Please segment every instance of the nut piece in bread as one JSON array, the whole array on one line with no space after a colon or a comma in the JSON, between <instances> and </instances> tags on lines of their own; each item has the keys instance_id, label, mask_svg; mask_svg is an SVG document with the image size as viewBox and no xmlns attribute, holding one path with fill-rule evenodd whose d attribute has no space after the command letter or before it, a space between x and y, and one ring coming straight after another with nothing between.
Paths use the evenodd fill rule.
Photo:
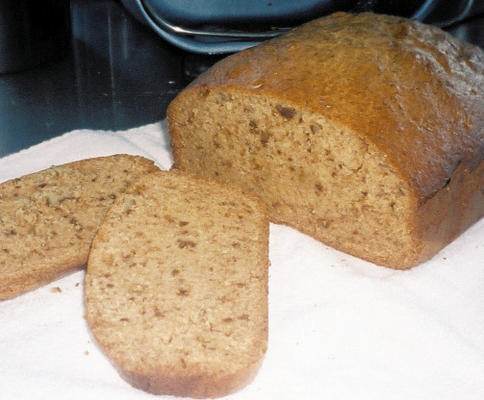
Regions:
<instances>
[{"instance_id":1,"label":"nut piece in bread","mask_svg":"<svg viewBox=\"0 0 484 400\"><path fill-rule=\"evenodd\" d=\"M133 386L152 393L200 398L224 396L241 388L253 379L261 363L267 347L268 314L268 218L265 206L256 196L243 193L240 189L176 172L158 172L140 179L112 206L94 239L89 257L85 285L85 296L88 324L96 340L122 376Z\"/></svg>"},{"instance_id":2,"label":"nut piece in bread","mask_svg":"<svg viewBox=\"0 0 484 400\"><path fill-rule=\"evenodd\" d=\"M224 59L200 76L170 104L167 115L176 168L239 185L258 194L269 205L271 221L289 225L338 249L384 266L403 269L413 266L431 257L484 214L484 52L477 47L461 42L437 28L403 18L367 13L359 15L337 13L298 27L288 34Z\"/></svg>"},{"instance_id":3,"label":"nut piece in bread","mask_svg":"<svg viewBox=\"0 0 484 400\"><path fill-rule=\"evenodd\" d=\"M83 160L58 166L8 181L0 184L0 300L8 299L48 283L86 264L90 245L93 237L106 212L116 197L141 175L158 170L153 162L138 156L121 155Z\"/></svg>"}]
</instances>

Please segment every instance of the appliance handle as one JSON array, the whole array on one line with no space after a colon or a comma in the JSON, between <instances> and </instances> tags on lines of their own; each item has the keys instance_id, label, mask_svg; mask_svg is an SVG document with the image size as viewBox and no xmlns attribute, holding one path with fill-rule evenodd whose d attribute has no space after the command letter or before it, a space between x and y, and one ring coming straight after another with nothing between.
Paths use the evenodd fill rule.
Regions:
<instances>
[{"instance_id":1,"label":"appliance handle","mask_svg":"<svg viewBox=\"0 0 484 400\"><path fill-rule=\"evenodd\" d=\"M148 24L157 34L170 43L184 50L195 53L202 54L222 54L226 53L237 52L247 48L252 47L260 43L260 40L243 40L221 41L201 41L192 39L185 35L199 35L198 31L190 30L172 25L157 15L155 19L146 5L143 0L134 0L142 16ZM264 38L268 36L246 35L242 38L248 39ZM278 29L272 36L276 36L281 33ZM210 34L206 31L204 36L215 36ZM219 31L218 37L227 36L229 35L220 35ZM232 38L241 37L232 35Z\"/></svg>"}]
</instances>

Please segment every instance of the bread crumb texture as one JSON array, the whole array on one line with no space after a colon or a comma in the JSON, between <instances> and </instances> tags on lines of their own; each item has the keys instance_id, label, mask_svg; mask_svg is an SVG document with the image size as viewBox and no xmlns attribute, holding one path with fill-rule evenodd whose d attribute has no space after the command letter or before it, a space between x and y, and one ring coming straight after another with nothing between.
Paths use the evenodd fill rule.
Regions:
<instances>
[{"instance_id":1,"label":"bread crumb texture","mask_svg":"<svg viewBox=\"0 0 484 400\"><path fill-rule=\"evenodd\" d=\"M116 198L136 179L143 174L157 170L152 162L138 156L117 155L113 156L89 159L53 167L0 184L0 300L8 299L56 279L68 272L85 265L92 239L107 210Z\"/></svg>"},{"instance_id":2,"label":"bread crumb texture","mask_svg":"<svg viewBox=\"0 0 484 400\"><path fill-rule=\"evenodd\" d=\"M367 13L359 15L338 13L306 24L281 37L226 58L202 75L169 105L168 120L176 167L197 174L236 184L256 193L268 204L272 221L290 225L336 248L379 264L395 268L407 268L429 258L484 214L484 115L484 53L478 48L459 41L437 28L401 18Z\"/></svg>"},{"instance_id":3,"label":"bread crumb texture","mask_svg":"<svg viewBox=\"0 0 484 400\"><path fill-rule=\"evenodd\" d=\"M265 354L267 343L268 218L264 204L257 198L232 187L175 172L160 172L141 179L113 205L95 238L89 258L85 288L88 323L96 339L124 378L134 386L153 393L203 398L223 396L241 388L253 378Z\"/></svg>"}]
</instances>

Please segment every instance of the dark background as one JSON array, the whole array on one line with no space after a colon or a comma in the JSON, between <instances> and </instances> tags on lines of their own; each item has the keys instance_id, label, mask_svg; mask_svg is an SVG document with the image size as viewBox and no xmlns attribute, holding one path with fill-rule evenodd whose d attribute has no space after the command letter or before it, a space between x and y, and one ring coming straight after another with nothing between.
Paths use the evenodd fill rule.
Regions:
<instances>
[{"instance_id":1,"label":"dark background","mask_svg":"<svg viewBox=\"0 0 484 400\"><path fill-rule=\"evenodd\" d=\"M71 0L71 27L72 35L69 47L55 59L24 71L0 74L0 157L12 153L68 131L79 128L121 130L158 121L164 118L167 105L182 88L201 72L222 57L190 54L173 47L159 38L150 30L133 19L117 0ZM459 38L484 47L484 15L479 15L445 29Z\"/></svg>"}]
</instances>

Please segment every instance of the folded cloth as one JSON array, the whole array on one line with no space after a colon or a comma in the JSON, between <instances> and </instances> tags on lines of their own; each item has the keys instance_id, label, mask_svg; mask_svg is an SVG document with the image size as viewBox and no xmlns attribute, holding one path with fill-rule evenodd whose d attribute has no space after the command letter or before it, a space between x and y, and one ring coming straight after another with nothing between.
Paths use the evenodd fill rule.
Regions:
<instances>
[{"instance_id":1,"label":"folded cloth","mask_svg":"<svg viewBox=\"0 0 484 400\"><path fill-rule=\"evenodd\" d=\"M164 121L124 131L114 131L77 130L49 140L27 149L0 159L0 182L23 175L50 167L55 164L61 164L82 159L117 154L127 154L140 155L155 161L160 168L168 170L173 162L167 134Z\"/></svg>"},{"instance_id":2,"label":"folded cloth","mask_svg":"<svg viewBox=\"0 0 484 400\"><path fill-rule=\"evenodd\" d=\"M400 399L484 400L484 218L428 262L407 271L389 270L339 252L285 226L270 225L269 348L263 365L253 383L228 398L235 399ZM0 398L5 400L60 399L149 399L153 396L133 388L121 379L94 341L84 320L83 287L84 272L80 271L35 291L0 303ZM119 153L138 154L154 160L161 169L168 169L173 164L164 122L121 132L77 130L0 159L0 182L57 164L84 158Z\"/></svg>"}]
</instances>

